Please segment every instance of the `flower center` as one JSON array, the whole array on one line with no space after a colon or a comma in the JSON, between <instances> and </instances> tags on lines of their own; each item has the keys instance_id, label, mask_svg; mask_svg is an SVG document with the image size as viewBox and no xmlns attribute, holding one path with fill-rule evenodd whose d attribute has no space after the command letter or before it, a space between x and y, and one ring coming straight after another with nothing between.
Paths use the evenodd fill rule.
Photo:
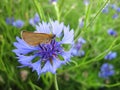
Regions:
<instances>
[{"instance_id":1,"label":"flower center","mask_svg":"<svg viewBox=\"0 0 120 90\"><path fill-rule=\"evenodd\" d=\"M63 50L60 43L55 41L54 39L48 44L41 44L39 45L40 49L38 53L39 57L40 55L41 60L47 61L45 60L50 60L54 57L56 57L61 54Z\"/></svg>"}]
</instances>

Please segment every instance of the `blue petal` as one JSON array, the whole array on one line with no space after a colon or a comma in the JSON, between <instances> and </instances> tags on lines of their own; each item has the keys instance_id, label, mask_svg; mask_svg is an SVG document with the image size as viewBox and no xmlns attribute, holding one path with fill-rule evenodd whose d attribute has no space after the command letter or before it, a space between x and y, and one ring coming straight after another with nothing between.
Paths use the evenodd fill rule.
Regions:
<instances>
[{"instance_id":1,"label":"blue petal","mask_svg":"<svg viewBox=\"0 0 120 90\"><path fill-rule=\"evenodd\" d=\"M53 61L53 68L55 69L52 69L56 71L57 67L58 69L63 63L64 65L64 61L61 61L56 58L54 58Z\"/></svg>"},{"instance_id":2,"label":"blue petal","mask_svg":"<svg viewBox=\"0 0 120 90\"><path fill-rule=\"evenodd\" d=\"M37 56L33 55L35 56L30 56L18 55L20 56L16 58L20 59L17 61L22 64L24 66L30 66L32 62L31 61Z\"/></svg>"},{"instance_id":3,"label":"blue petal","mask_svg":"<svg viewBox=\"0 0 120 90\"><path fill-rule=\"evenodd\" d=\"M61 42L61 43L66 44L70 44L75 42L73 42L74 36L73 34L74 34L73 30L69 31L69 25L68 27L64 27L64 36Z\"/></svg>"},{"instance_id":4,"label":"blue petal","mask_svg":"<svg viewBox=\"0 0 120 90\"><path fill-rule=\"evenodd\" d=\"M115 30L111 29L110 29L107 31L109 35L116 36L117 34L117 32Z\"/></svg>"},{"instance_id":5,"label":"blue petal","mask_svg":"<svg viewBox=\"0 0 120 90\"><path fill-rule=\"evenodd\" d=\"M68 51L64 52L61 54L64 59L65 63L69 62L70 60L71 55L71 51L66 52Z\"/></svg>"},{"instance_id":6,"label":"blue petal","mask_svg":"<svg viewBox=\"0 0 120 90\"><path fill-rule=\"evenodd\" d=\"M56 71L51 64L49 60L45 63L45 64L41 71L41 73L52 72L54 75L56 72Z\"/></svg>"},{"instance_id":7,"label":"blue petal","mask_svg":"<svg viewBox=\"0 0 120 90\"><path fill-rule=\"evenodd\" d=\"M36 29L38 33L45 33L50 34L51 32L50 28L50 24L48 23L42 22L43 23L39 23L39 25L36 25Z\"/></svg>"},{"instance_id":8,"label":"blue petal","mask_svg":"<svg viewBox=\"0 0 120 90\"><path fill-rule=\"evenodd\" d=\"M119 12L120 12L120 7L117 7L116 11Z\"/></svg>"},{"instance_id":9,"label":"blue petal","mask_svg":"<svg viewBox=\"0 0 120 90\"><path fill-rule=\"evenodd\" d=\"M78 43L83 44L87 43L86 42L86 40L81 37L78 39Z\"/></svg>"},{"instance_id":10,"label":"blue petal","mask_svg":"<svg viewBox=\"0 0 120 90\"><path fill-rule=\"evenodd\" d=\"M33 51L34 50L28 50L24 49L26 50L22 49L14 49L13 52L17 54L15 55L23 54L27 54Z\"/></svg>"},{"instance_id":11,"label":"blue petal","mask_svg":"<svg viewBox=\"0 0 120 90\"><path fill-rule=\"evenodd\" d=\"M52 30L53 34L54 34L58 37L60 37L63 29L63 23L59 24L59 22L57 21L53 22L52 20L51 22Z\"/></svg>"},{"instance_id":12,"label":"blue petal","mask_svg":"<svg viewBox=\"0 0 120 90\"><path fill-rule=\"evenodd\" d=\"M87 7L89 5L90 1L88 0L84 0L84 3Z\"/></svg>"},{"instance_id":13,"label":"blue petal","mask_svg":"<svg viewBox=\"0 0 120 90\"><path fill-rule=\"evenodd\" d=\"M73 48L71 53L73 56L77 56L78 52L79 51L75 48Z\"/></svg>"},{"instance_id":14,"label":"blue petal","mask_svg":"<svg viewBox=\"0 0 120 90\"><path fill-rule=\"evenodd\" d=\"M39 21L40 23L40 19L38 14L36 13L34 17L34 22L36 25Z\"/></svg>"},{"instance_id":15,"label":"blue petal","mask_svg":"<svg viewBox=\"0 0 120 90\"><path fill-rule=\"evenodd\" d=\"M111 4L110 7L115 10L117 9L117 5L115 4Z\"/></svg>"},{"instance_id":16,"label":"blue petal","mask_svg":"<svg viewBox=\"0 0 120 90\"><path fill-rule=\"evenodd\" d=\"M104 59L109 60L111 60L117 57L117 53L116 52L112 52L110 51L104 58Z\"/></svg>"},{"instance_id":17,"label":"blue petal","mask_svg":"<svg viewBox=\"0 0 120 90\"><path fill-rule=\"evenodd\" d=\"M105 71L106 70L104 69L109 67L109 64L108 63L104 63L101 67L101 71Z\"/></svg>"},{"instance_id":18,"label":"blue petal","mask_svg":"<svg viewBox=\"0 0 120 90\"><path fill-rule=\"evenodd\" d=\"M32 17L29 21L30 25L35 26L36 24L35 25L34 21Z\"/></svg>"},{"instance_id":19,"label":"blue petal","mask_svg":"<svg viewBox=\"0 0 120 90\"><path fill-rule=\"evenodd\" d=\"M17 27L18 28L22 28L24 24L25 23L21 20L16 20L18 21L13 22L13 26Z\"/></svg>"},{"instance_id":20,"label":"blue petal","mask_svg":"<svg viewBox=\"0 0 120 90\"><path fill-rule=\"evenodd\" d=\"M26 54L33 51L38 50L38 47L30 46L28 44L18 37L16 37L16 38L18 42L15 42L14 45L17 49L13 50L13 52L17 53L15 54L20 53L18 54L22 53L20 54Z\"/></svg>"},{"instance_id":21,"label":"blue petal","mask_svg":"<svg viewBox=\"0 0 120 90\"><path fill-rule=\"evenodd\" d=\"M109 72L109 76L111 76L115 74L115 72L116 71L112 70Z\"/></svg>"},{"instance_id":22,"label":"blue petal","mask_svg":"<svg viewBox=\"0 0 120 90\"><path fill-rule=\"evenodd\" d=\"M34 70L32 71L37 71L37 74L40 75L41 73L41 60L39 60L36 62L31 64L31 66L30 67Z\"/></svg>"},{"instance_id":23,"label":"blue petal","mask_svg":"<svg viewBox=\"0 0 120 90\"><path fill-rule=\"evenodd\" d=\"M78 56L80 56L81 57L85 55L85 52L83 50L79 50L81 51L78 51Z\"/></svg>"},{"instance_id":24,"label":"blue petal","mask_svg":"<svg viewBox=\"0 0 120 90\"><path fill-rule=\"evenodd\" d=\"M108 74L107 76L105 72L99 72L99 77L106 78L108 78Z\"/></svg>"}]
</instances>

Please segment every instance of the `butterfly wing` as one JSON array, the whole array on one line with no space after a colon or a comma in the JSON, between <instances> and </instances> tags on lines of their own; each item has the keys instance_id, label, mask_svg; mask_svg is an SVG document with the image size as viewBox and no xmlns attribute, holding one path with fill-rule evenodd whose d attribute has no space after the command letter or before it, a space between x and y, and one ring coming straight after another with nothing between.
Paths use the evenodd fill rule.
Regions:
<instances>
[{"instance_id":1,"label":"butterfly wing","mask_svg":"<svg viewBox=\"0 0 120 90\"><path fill-rule=\"evenodd\" d=\"M30 45L34 46L38 45L42 43L48 43L53 39L53 35L51 34L40 33L36 33L32 32L22 31L21 35L23 40L29 44Z\"/></svg>"}]
</instances>

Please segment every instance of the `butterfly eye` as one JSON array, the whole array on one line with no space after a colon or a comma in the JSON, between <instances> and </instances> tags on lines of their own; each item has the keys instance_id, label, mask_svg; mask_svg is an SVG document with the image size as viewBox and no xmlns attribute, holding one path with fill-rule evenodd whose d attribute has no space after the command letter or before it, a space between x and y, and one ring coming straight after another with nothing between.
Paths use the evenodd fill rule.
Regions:
<instances>
[{"instance_id":1,"label":"butterfly eye","mask_svg":"<svg viewBox=\"0 0 120 90\"><path fill-rule=\"evenodd\" d=\"M56 37L56 35L54 35L53 34L52 39Z\"/></svg>"}]
</instances>

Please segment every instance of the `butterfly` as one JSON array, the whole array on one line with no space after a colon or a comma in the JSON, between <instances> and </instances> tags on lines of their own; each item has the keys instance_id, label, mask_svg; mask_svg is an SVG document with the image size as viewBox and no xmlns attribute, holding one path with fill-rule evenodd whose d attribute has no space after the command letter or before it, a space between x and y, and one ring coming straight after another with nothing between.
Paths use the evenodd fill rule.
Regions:
<instances>
[{"instance_id":1,"label":"butterfly","mask_svg":"<svg viewBox=\"0 0 120 90\"><path fill-rule=\"evenodd\" d=\"M51 40L55 38L55 35L53 34L39 33L34 32L22 31L21 34L22 39L28 44L32 46L36 46L40 44L46 44L51 42Z\"/></svg>"}]
</instances>

